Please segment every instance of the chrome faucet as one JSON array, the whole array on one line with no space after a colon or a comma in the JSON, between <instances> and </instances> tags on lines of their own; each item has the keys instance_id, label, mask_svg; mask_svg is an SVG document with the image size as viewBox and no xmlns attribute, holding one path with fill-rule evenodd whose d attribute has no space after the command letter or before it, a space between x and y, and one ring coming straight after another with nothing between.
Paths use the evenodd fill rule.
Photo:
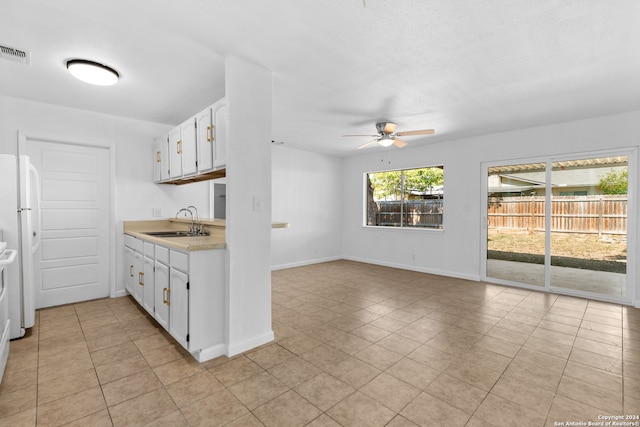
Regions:
<instances>
[{"instance_id":1,"label":"chrome faucet","mask_svg":"<svg viewBox=\"0 0 640 427\"><path fill-rule=\"evenodd\" d=\"M186 208L186 209L190 211L190 213L192 208L195 212L195 226L192 226L193 230L193 233L199 235L203 234L203 226L199 221L199 216L198 211L196 207L192 205L191 205ZM192 214L192 219L193 217L193 212Z\"/></svg>"},{"instance_id":2,"label":"chrome faucet","mask_svg":"<svg viewBox=\"0 0 640 427\"><path fill-rule=\"evenodd\" d=\"M180 214L180 213L185 212L185 217L187 212L188 213L191 215L191 226L189 230L189 234L195 234L194 220L194 216L192 211L187 208L183 208L179 210L176 215L176 217L177 219Z\"/></svg>"}]
</instances>

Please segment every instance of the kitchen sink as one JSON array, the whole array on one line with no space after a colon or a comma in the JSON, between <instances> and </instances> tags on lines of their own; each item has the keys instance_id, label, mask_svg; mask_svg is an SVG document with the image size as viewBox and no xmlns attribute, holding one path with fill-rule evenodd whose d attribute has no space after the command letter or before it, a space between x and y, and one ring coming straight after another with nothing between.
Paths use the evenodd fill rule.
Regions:
<instances>
[{"instance_id":1,"label":"kitchen sink","mask_svg":"<svg viewBox=\"0 0 640 427\"><path fill-rule=\"evenodd\" d=\"M168 230L170 231L158 231L142 232L144 234L155 237L186 237L201 236L205 236L209 234L207 233L199 234L195 234L184 231Z\"/></svg>"}]
</instances>

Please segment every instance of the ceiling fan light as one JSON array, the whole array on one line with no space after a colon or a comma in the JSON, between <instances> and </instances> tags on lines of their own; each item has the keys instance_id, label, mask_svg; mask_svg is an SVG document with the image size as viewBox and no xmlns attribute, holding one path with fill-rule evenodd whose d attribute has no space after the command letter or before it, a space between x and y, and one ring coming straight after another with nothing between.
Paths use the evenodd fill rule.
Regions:
<instances>
[{"instance_id":1,"label":"ceiling fan light","mask_svg":"<svg viewBox=\"0 0 640 427\"><path fill-rule=\"evenodd\" d=\"M379 144L384 147L388 147L392 145L394 142L394 141L393 137L387 136L381 137L378 141Z\"/></svg>"},{"instance_id":2,"label":"ceiling fan light","mask_svg":"<svg viewBox=\"0 0 640 427\"><path fill-rule=\"evenodd\" d=\"M113 85L117 83L119 79L119 73L111 67L92 61L80 59L74 59L67 61L66 65L69 72L75 77L80 80L94 85L107 86Z\"/></svg>"}]
</instances>

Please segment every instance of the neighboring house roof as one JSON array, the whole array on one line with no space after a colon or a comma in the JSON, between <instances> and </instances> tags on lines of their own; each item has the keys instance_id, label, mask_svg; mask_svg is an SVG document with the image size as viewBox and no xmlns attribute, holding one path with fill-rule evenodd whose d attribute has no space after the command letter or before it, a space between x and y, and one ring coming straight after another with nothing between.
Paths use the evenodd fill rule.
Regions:
<instances>
[{"instance_id":1,"label":"neighboring house roof","mask_svg":"<svg viewBox=\"0 0 640 427\"><path fill-rule=\"evenodd\" d=\"M409 191L410 194L415 195L443 195L444 191L444 187L443 185L439 185L437 186L433 186L427 191L423 191L413 190Z\"/></svg>"},{"instance_id":2,"label":"neighboring house roof","mask_svg":"<svg viewBox=\"0 0 640 427\"><path fill-rule=\"evenodd\" d=\"M598 186L600 180L612 171L620 172L627 170L626 157L614 157L612 158L590 159L553 163L554 170L551 175L551 187L593 187ZM544 164L538 164L518 165L490 168L489 173L497 174L500 178L500 186L489 187L489 192L496 193L527 191L536 188L543 188L546 178L546 174L544 170Z\"/></svg>"}]
</instances>

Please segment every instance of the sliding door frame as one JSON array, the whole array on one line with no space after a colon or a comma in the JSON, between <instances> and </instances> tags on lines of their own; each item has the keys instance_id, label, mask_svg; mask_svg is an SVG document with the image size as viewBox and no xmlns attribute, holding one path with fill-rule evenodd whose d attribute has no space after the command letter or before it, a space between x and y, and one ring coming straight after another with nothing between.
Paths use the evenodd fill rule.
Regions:
<instances>
[{"instance_id":1,"label":"sliding door frame","mask_svg":"<svg viewBox=\"0 0 640 427\"><path fill-rule=\"evenodd\" d=\"M624 147L613 149L581 152L486 162L481 162L481 195L480 199L481 207L480 276L482 281L521 288L624 304L640 306L640 292L637 279L638 267L638 213L637 209L638 189L638 147ZM578 290L551 286L551 215L552 189L551 185L552 163L557 161L574 160L617 156L627 156L628 162L628 195L627 218L627 245L626 292L624 297L618 297ZM488 171L490 167L502 166L527 163L546 163L545 182L545 282L544 287L491 277L487 277L488 221L487 205L488 187Z\"/></svg>"}]
</instances>

